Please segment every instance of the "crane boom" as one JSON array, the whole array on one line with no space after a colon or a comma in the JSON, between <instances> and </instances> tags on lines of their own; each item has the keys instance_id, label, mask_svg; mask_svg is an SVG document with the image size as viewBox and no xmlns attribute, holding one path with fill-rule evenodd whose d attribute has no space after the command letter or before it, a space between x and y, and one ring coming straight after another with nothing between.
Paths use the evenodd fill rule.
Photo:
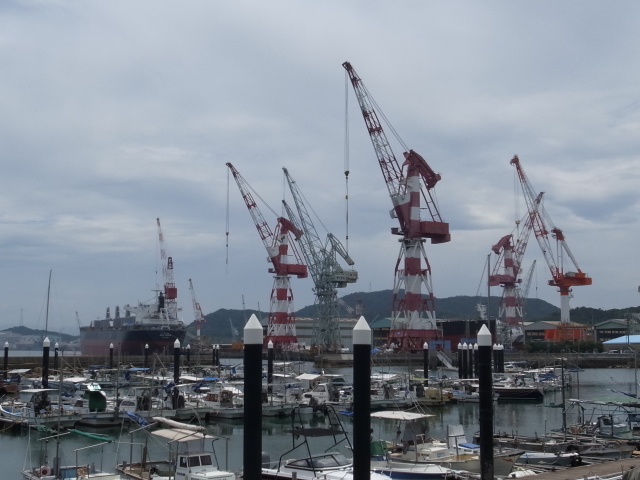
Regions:
<instances>
[{"instance_id":1,"label":"crane boom","mask_svg":"<svg viewBox=\"0 0 640 480\"><path fill-rule=\"evenodd\" d=\"M354 283L357 279L357 272L353 270L344 270L340 265L337 259L338 254L349 265L354 265L353 261L339 240L329 232L327 236L327 242L323 244L312 220L297 184L289 173L287 168L282 168L296 206L297 214L284 200L283 202L287 215L297 228L304 233L298 241L312 276L315 286L316 302L318 310L318 318L313 330L312 346L319 346L330 351L336 351L341 345L338 305L337 288L346 287L348 283Z\"/></svg>"},{"instance_id":2,"label":"crane boom","mask_svg":"<svg viewBox=\"0 0 640 480\"><path fill-rule=\"evenodd\" d=\"M562 231L554 225L541 203L535 208L534 190L521 165L517 155L512 158L510 162L515 168L519 178L533 227L533 230L546 262L550 270L552 278L549 282L549 285L558 287L561 297L561 323L570 324L570 313L569 300L572 287L592 284L592 279L582 272L568 246ZM576 271L565 271L564 254L568 256ZM552 248L549 233L556 241L556 249Z\"/></svg>"},{"instance_id":3,"label":"crane boom","mask_svg":"<svg viewBox=\"0 0 640 480\"><path fill-rule=\"evenodd\" d=\"M196 324L196 335L198 340L200 339L201 329L201 325L206 322L205 317L203 313L199 303L196 298L195 289L194 290L192 279L188 279L191 294L194 313L195 318L194 321Z\"/></svg>"},{"instance_id":4,"label":"crane boom","mask_svg":"<svg viewBox=\"0 0 640 480\"><path fill-rule=\"evenodd\" d=\"M274 274L274 284L271 294L269 322L264 340L265 345L272 341L276 349L296 349L298 344L295 326L295 315L293 307L293 295L290 282L290 275L294 275L298 278L307 278L308 270L294 244L290 241L292 237L298 240L302 234L302 230L298 228L289 220L283 217L278 217L275 232L271 230L261 213L249 190L249 185L231 163L226 164L231 171L264 245L272 266L268 271ZM290 249L295 259L294 263L289 263Z\"/></svg>"},{"instance_id":5,"label":"crane boom","mask_svg":"<svg viewBox=\"0 0 640 480\"><path fill-rule=\"evenodd\" d=\"M428 238L434 244L450 241L449 225L442 220L432 193L433 189L442 176L435 173L423 158L412 149L405 152L402 166L398 163L379 120L376 104L349 62L343 64L354 90L385 182L392 202L391 216L398 219L399 226L391 229L392 234L401 236L401 249L396 263L393 299L392 323L388 339L402 350L421 350L424 342L438 337L434 307L435 298L432 291L430 266L422 243ZM425 299L422 293L423 285L427 292ZM423 212L427 214L427 219L420 218Z\"/></svg>"}]
</instances>

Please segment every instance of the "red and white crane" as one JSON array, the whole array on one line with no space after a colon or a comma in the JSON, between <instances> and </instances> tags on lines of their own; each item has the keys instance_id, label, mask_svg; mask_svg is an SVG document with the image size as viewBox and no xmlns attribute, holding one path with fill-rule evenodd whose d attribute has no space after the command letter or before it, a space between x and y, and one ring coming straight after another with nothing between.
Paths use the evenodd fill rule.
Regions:
<instances>
[{"instance_id":1,"label":"red and white crane","mask_svg":"<svg viewBox=\"0 0 640 480\"><path fill-rule=\"evenodd\" d=\"M566 325L570 324L570 306L569 301L572 287L592 284L592 279L580 269L575 258L568 247L562 230L555 226L541 204L536 207L535 203L536 199L535 191L523 170L518 157L514 156L510 162L516 169L522 188L535 235L551 273L552 278L549 282L549 285L558 287L561 299L561 323ZM575 270L565 270L565 253L571 262ZM556 249L552 248L549 233L556 241Z\"/></svg>"},{"instance_id":2,"label":"red and white crane","mask_svg":"<svg viewBox=\"0 0 640 480\"><path fill-rule=\"evenodd\" d=\"M400 236L401 249L396 263L393 293L393 309L389 340L403 350L422 350L424 342L438 338L430 267L424 248L425 239L430 239L431 243L442 243L450 241L449 224L442 220L431 191L441 178L418 153L412 150L404 151L404 161L401 167L394 155L378 117L374 101L349 62L344 62L343 66L347 72L353 87L393 205L391 216L398 219L399 227L391 229L393 234ZM426 287L426 297L423 297L422 286ZM421 213L426 213L427 219L421 219ZM404 297L400 292L404 288Z\"/></svg>"},{"instance_id":3,"label":"red and white crane","mask_svg":"<svg viewBox=\"0 0 640 480\"><path fill-rule=\"evenodd\" d=\"M199 303L196 298L195 291L193 285L192 279L189 279L189 286L191 294L195 318L194 321L196 325L196 332L197 340L199 343L201 332L201 327L206 321L206 320Z\"/></svg>"},{"instance_id":4,"label":"red and white crane","mask_svg":"<svg viewBox=\"0 0 640 480\"><path fill-rule=\"evenodd\" d=\"M268 254L272 267L268 271L275 274L271 296L269 320L267 334L264 338L265 345L271 340L276 349L288 349L298 344L295 325L295 315L293 307L293 295L290 282L290 276L294 275L298 278L307 278L308 270L294 244L289 242L292 236L297 240L302 234L291 221L283 217L278 217L275 232L271 231L252 196L248 184L231 163L226 163L232 173ZM295 261L289 264L290 250L293 255Z\"/></svg>"},{"instance_id":5,"label":"red and white crane","mask_svg":"<svg viewBox=\"0 0 640 480\"><path fill-rule=\"evenodd\" d=\"M533 216L528 213L514 246L512 243L514 235L510 234L503 237L492 247L492 251L498 256L493 272L489 277L489 286L503 285L503 293L499 309L499 317L508 325L512 326L521 324L523 316L523 311L518 292L518 286L521 282L519 275L522 269L522 261L533 226ZM539 194L532 204L535 211L537 211L543 194Z\"/></svg>"},{"instance_id":6,"label":"red and white crane","mask_svg":"<svg viewBox=\"0 0 640 480\"><path fill-rule=\"evenodd\" d=\"M167 312L170 312L174 314L177 312L177 289L174 281L173 266L173 261L172 257L167 255L163 234L159 218L157 218L158 236L159 240L160 252L162 263L163 278L164 282L164 306Z\"/></svg>"}]
</instances>

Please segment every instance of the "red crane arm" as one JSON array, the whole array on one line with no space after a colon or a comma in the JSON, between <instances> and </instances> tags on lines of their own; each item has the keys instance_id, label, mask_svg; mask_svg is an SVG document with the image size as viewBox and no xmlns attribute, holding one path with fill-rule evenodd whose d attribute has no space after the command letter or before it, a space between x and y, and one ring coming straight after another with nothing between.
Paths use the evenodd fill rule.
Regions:
<instances>
[{"instance_id":1,"label":"red crane arm","mask_svg":"<svg viewBox=\"0 0 640 480\"><path fill-rule=\"evenodd\" d=\"M354 90L387 187L393 204L393 215L398 218L400 228L392 229L392 233L405 236L409 238L430 238L433 243L442 243L450 240L448 223L443 222L431 192L431 190L442 177L433 171L424 158L413 150L404 153L404 161L401 168L398 163L377 115L374 102L361 80L349 62L344 62L343 66L346 70ZM427 221L422 221L415 216L414 210L428 210L431 219ZM419 197L424 200L424 205L420 206ZM417 198L411 198L412 192L416 192ZM420 177L426 188L419 184Z\"/></svg>"},{"instance_id":2,"label":"red crane arm","mask_svg":"<svg viewBox=\"0 0 640 480\"><path fill-rule=\"evenodd\" d=\"M302 260L301 256L293 243L287 244L282 241L282 236L289 236L290 233L294 235L297 240L302 233L289 220L283 217L279 217L275 233L274 234L265 220L257 204L250 193L248 184L231 163L226 164L231 171L260 236L267 251L270 260L273 266L269 271L278 275L295 275L299 278L306 278L308 274L307 267ZM296 260L293 264L282 260L288 255L288 248L290 248Z\"/></svg>"}]
</instances>

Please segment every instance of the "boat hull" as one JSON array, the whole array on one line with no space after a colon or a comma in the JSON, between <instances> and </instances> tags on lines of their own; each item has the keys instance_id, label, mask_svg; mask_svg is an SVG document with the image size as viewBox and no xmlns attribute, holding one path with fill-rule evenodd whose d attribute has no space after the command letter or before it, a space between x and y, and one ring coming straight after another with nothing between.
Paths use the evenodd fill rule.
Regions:
<instances>
[{"instance_id":1,"label":"boat hull","mask_svg":"<svg viewBox=\"0 0 640 480\"><path fill-rule=\"evenodd\" d=\"M176 339L183 343L186 331L184 328L162 328L156 327L146 328L124 327L118 329L114 328L99 329L90 327L81 327L80 332L80 343L82 355L93 355L97 356L109 354L111 344L114 344L114 353L121 355L144 355L145 345L149 345L148 354L164 352L168 348L171 352Z\"/></svg>"}]
</instances>

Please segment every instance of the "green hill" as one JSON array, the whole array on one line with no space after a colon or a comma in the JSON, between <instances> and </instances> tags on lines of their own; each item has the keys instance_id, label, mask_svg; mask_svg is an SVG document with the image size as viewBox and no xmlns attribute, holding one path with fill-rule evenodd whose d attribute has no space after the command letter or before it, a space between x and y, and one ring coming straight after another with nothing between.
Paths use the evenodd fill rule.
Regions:
<instances>
[{"instance_id":1,"label":"green hill","mask_svg":"<svg viewBox=\"0 0 640 480\"><path fill-rule=\"evenodd\" d=\"M245 323L252 314L256 314L260 319L268 315L268 312L260 312L253 310L237 310L221 309L205 316L207 321L202 328L202 334L214 339L220 343L230 343L240 339ZM367 320L372 321L377 318L385 318L390 316L392 305L392 290L386 290L368 293L360 292L347 295L341 299L355 311L356 305L360 305ZM456 296L436 300L436 310L438 318L445 319L457 319L478 318L478 313L476 305L480 303L487 304L487 297ZM537 299L529 299L525 307L527 320L531 321L559 314L559 309L545 301ZM317 310L315 305L309 305L295 312L298 317L315 317ZM497 316L499 297L490 297L488 313L491 317ZM339 315L345 317L351 316L344 308L340 306ZM234 338L232 332L232 325L238 333Z\"/></svg>"},{"instance_id":2,"label":"green hill","mask_svg":"<svg viewBox=\"0 0 640 480\"><path fill-rule=\"evenodd\" d=\"M43 337L47 336L51 339L54 338L64 342L68 342L76 340L79 338L79 335L72 335L49 331L38 329L32 329L27 327L21 326L14 327L8 328L3 331L26 336L39 336Z\"/></svg>"}]
</instances>

